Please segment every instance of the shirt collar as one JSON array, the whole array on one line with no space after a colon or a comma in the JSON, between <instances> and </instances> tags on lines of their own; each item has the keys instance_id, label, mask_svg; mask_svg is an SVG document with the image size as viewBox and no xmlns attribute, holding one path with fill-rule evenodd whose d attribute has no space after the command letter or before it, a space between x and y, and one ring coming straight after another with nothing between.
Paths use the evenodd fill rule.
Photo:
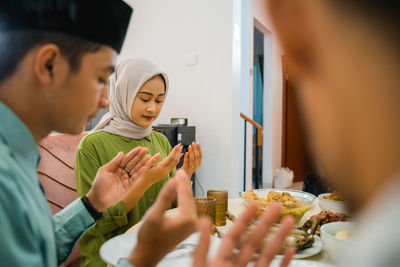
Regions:
<instances>
[{"instance_id":1,"label":"shirt collar","mask_svg":"<svg viewBox=\"0 0 400 267\"><path fill-rule=\"evenodd\" d=\"M9 147L12 154L16 159L22 166L28 166L36 169L38 165L40 158L40 154L38 149L37 144L32 134L25 124L18 118L16 114L3 103L0 100L0 139Z\"/></svg>"},{"instance_id":2,"label":"shirt collar","mask_svg":"<svg viewBox=\"0 0 400 267\"><path fill-rule=\"evenodd\" d=\"M119 136L121 139L128 143L134 140L144 140L142 139L149 141L147 142L151 142L150 136L147 136L141 139L131 139L133 138L123 136Z\"/></svg>"}]
</instances>

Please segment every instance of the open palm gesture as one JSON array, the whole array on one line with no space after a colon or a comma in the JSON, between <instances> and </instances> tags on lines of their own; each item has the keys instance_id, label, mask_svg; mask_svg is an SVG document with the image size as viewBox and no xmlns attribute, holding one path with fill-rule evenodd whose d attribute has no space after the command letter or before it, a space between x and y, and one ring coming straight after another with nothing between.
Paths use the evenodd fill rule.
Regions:
<instances>
[{"instance_id":1,"label":"open palm gesture","mask_svg":"<svg viewBox=\"0 0 400 267\"><path fill-rule=\"evenodd\" d=\"M147 149L141 147L137 147L124 156L123 152L119 152L116 157L106 164L101 167L98 171L91 188L87 194L87 196L94 208L99 211L103 211L108 207L113 205L122 200L130 190L130 189L137 178L143 175L158 159L157 157L151 157L146 154Z\"/></svg>"},{"instance_id":2,"label":"open palm gesture","mask_svg":"<svg viewBox=\"0 0 400 267\"><path fill-rule=\"evenodd\" d=\"M182 168L187 174L188 174L190 178L194 172L201 166L202 160L202 155L203 151L200 145L201 144L195 143L194 142L188 147L188 151L185 154L184 158L184 162Z\"/></svg>"}]
</instances>

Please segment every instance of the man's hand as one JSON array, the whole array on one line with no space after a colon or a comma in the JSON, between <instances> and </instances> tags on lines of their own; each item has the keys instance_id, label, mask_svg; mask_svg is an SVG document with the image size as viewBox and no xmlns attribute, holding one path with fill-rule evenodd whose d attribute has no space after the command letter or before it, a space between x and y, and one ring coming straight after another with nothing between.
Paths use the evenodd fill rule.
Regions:
<instances>
[{"instance_id":1,"label":"man's hand","mask_svg":"<svg viewBox=\"0 0 400 267\"><path fill-rule=\"evenodd\" d=\"M164 256L196 230L197 219L195 206L188 175L184 171L179 170L174 179L170 179L164 186L155 203L147 212L138 233L138 241L136 246L130 256L129 261L136 267L151 267L156 265ZM165 215L165 211L169 209L172 203L177 198L178 208L179 215L173 218Z\"/></svg>"},{"instance_id":2,"label":"man's hand","mask_svg":"<svg viewBox=\"0 0 400 267\"><path fill-rule=\"evenodd\" d=\"M246 239L242 245L237 255L234 254L234 250L238 245L246 231L246 229L257 213L257 205L251 204L234 224L228 233L224 236L219 250L215 258L208 262L207 257L208 249L210 241L210 222L206 219L202 220L199 227L201 234L199 243L194 254L194 267L233 267L246 266L253 259L253 255L261 244L263 239L280 214L280 205L271 205L267 212L262 217L255 228ZM279 230L262 251L255 265L257 267L268 266L274 258L281 250L286 238L289 234L294 225L294 221L292 217L288 217L283 220L282 225ZM295 251L292 247L286 251L280 267L287 267Z\"/></svg>"},{"instance_id":3,"label":"man's hand","mask_svg":"<svg viewBox=\"0 0 400 267\"><path fill-rule=\"evenodd\" d=\"M122 200L130 190L131 187L137 178L143 175L159 158L158 156L152 157L146 155L147 149L142 147L137 147L124 156L122 152L119 152L116 157L106 164L101 167L98 171L91 188L86 195L94 208L100 212Z\"/></svg>"},{"instance_id":4,"label":"man's hand","mask_svg":"<svg viewBox=\"0 0 400 267\"><path fill-rule=\"evenodd\" d=\"M203 151L200 145L201 144L194 143L194 142L188 147L188 151L185 154L184 158L184 162L182 168L187 173L190 178L194 172L201 166L202 160L202 153Z\"/></svg>"}]
</instances>

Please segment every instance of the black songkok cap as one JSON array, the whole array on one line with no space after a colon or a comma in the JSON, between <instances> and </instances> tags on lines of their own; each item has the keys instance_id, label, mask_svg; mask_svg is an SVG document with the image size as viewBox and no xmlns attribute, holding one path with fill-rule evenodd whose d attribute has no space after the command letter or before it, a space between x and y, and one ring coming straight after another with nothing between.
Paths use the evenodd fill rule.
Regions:
<instances>
[{"instance_id":1,"label":"black songkok cap","mask_svg":"<svg viewBox=\"0 0 400 267\"><path fill-rule=\"evenodd\" d=\"M21 30L34 31L47 31L67 34L90 41L110 46L118 52L120 52L126 33L132 12L132 8L121 0L0 0L0 32L9 32Z\"/></svg>"}]
</instances>

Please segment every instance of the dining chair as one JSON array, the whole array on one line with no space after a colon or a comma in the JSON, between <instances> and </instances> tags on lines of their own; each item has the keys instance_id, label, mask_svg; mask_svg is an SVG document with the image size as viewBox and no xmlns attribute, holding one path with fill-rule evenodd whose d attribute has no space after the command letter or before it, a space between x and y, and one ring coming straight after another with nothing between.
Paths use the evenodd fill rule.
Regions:
<instances>
[{"instance_id":1,"label":"dining chair","mask_svg":"<svg viewBox=\"0 0 400 267\"><path fill-rule=\"evenodd\" d=\"M44 189L48 204L53 215L61 210L73 201L78 198L76 191L76 185L74 173L74 168L76 152L80 141L88 132L85 132L79 135L54 134L48 136L39 143L39 147L41 158L38 168L38 177ZM62 267L80 267L80 259L79 242L77 242L73 249L71 254Z\"/></svg>"}]
</instances>

